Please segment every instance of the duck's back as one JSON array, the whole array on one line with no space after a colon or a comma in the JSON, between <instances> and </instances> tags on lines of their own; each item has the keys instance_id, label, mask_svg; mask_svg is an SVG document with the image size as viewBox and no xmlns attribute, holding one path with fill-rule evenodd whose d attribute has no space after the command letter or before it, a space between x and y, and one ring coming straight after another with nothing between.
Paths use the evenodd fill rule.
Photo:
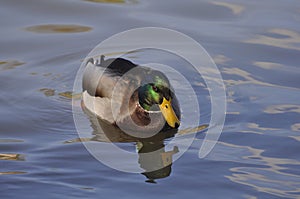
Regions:
<instances>
[{"instance_id":1,"label":"duck's back","mask_svg":"<svg viewBox=\"0 0 300 199\"><path fill-rule=\"evenodd\" d=\"M102 58L100 63L95 63L93 59L92 59L87 62L83 77L83 91L87 91L91 96L108 97L111 98L111 92L119 78L127 72L133 68L137 66L137 65L125 59L121 58L111 59L105 60Z\"/></svg>"}]
</instances>

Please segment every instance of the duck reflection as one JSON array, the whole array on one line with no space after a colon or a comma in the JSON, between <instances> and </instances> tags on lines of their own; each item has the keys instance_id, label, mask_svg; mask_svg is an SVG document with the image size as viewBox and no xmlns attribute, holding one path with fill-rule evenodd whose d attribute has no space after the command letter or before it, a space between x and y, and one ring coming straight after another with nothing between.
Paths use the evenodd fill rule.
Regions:
<instances>
[{"instance_id":1,"label":"duck reflection","mask_svg":"<svg viewBox=\"0 0 300 199\"><path fill-rule=\"evenodd\" d=\"M140 173L147 178L146 182L152 183L156 183L155 179L167 178L171 173L173 155L179 152L177 145L170 151L165 151L165 140L173 137L179 131L176 129L170 129L162 131L151 137L145 138L138 138L127 134L115 125L109 124L96 116L83 106L83 109L87 116L88 116L91 123L93 137L89 139L80 139L80 141L94 141L103 142L126 143L135 143L138 155L138 162L140 166L145 172Z\"/></svg>"},{"instance_id":2,"label":"duck reflection","mask_svg":"<svg viewBox=\"0 0 300 199\"><path fill-rule=\"evenodd\" d=\"M156 183L154 179L158 179L167 177L171 174L172 158L173 155L179 152L178 146L174 146L174 147L172 151L165 151L165 146L163 141L158 141L156 142L138 142L137 144L139 156L139 163L141 168L145 170L142 174L148 178L147 182L152 183Z\"/></svg>"}]
</instances>

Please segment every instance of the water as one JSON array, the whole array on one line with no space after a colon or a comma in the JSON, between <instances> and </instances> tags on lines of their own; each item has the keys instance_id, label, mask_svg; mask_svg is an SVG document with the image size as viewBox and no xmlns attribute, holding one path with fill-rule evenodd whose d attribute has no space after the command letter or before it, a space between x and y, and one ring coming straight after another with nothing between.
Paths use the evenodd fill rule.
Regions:
<instances>
[{"instance_id":1,"label":"water","mask_svg":"<svg viewBox=\"0 0 300 199\"><path fill-rule=\"evenodd\" d=\"M259 2L247 1L144 1L140 0L116 1L81 1L77 0L49 1L1 1L0 64L0 115L0 166L1 198L128 198L181 198L186 197L209 198L300 198L300 159L299 152L300 130L299 75L300 27L300 5L298 1L263 1ZM144 26L153 26L169 28L182 32L202 44L218 65L225 82L228 102L226 120L220 140L212 152L204 159L198 159L198 152L205 133L198 133L192 146L171 167L170 176L156 180L156 184L146 183L147 178L143 175L118 171L101 164L89 153L81 142L68 142L78 138L73 119L70 92L73 88L74 79L82 60L99 42L116 33L130 29ZM201 102L201 123L209 123L210 113L210 104L206 97L207 92L198 81L193 86L198 86L196 92ZM135 150L134 143L120 143L121 147L130 151ZM148 56L142 55L131 59L141 59ZM187 69L187 76L193 76L192 72Z\"/></svg>"}]
</instances>

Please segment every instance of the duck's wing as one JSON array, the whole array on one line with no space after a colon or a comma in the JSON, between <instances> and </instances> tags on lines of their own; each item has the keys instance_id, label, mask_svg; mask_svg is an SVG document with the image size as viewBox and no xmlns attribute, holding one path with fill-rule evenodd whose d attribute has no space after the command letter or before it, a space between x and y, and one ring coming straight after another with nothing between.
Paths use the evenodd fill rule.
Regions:
<instances>
[{"instance_id":1,"label":"duck's wing","mask_svg":"<svg viewBox=\"0 0 300 199\"><path fill-rule=\"evenodd\" d=\"M104 57L101 57L101 61L102 62L98 63L92 59L89 60L84 71L83 80L83 91L87 91L91 96L106 97L111 98L112 91L115 85L120 78L127 72L133 68L137 66L137 65L127 60L122 58L110 59L104 61Z\"/></svg>"},{"instance_id":2,"label":"duck's wing","mask_svg":"<svg viewBox=\"0 0 300 199\"><path fill-rule=\"evenodd\" d=\"M110 107L111 105L111 101L109 98L105 97L98 97L92 96L86 91L84 91L82 95L82 99L84 103L84 108L88 110L89 112L111 124L112 124L115 122L112 112L110 108L104 108L106 107Z\"/></svg>"},{"instance_id":3,"label":"duck's wing","mask_svg":"<svg viewBox=\"0 0 300 199\"><path fill-rule=\"evenodd\" d=\"M130 61L123 58L112 58L114 59L109 59L105 61L103 58L99 66L104 67L106 68L106 72L110 74L110 75L117 76L122 76L130 70L137 66L137 65Z\"/></svg>"},{"instance_id":4,"label":"duck's wing","mask_svg":"<svg viewBox=\"0 0 300 199\"><path fill-rule=\"evenodd\" d=\"M132 114L135 104L131 104L131 108L123 108L124 104L128 105L129 94L133 92L132 88L133 86L128 78L122 78L123 75L133 68L138 66L127 60L120 58L116 59L110 59L106 60L102 59L100 63L98 63L92 59L87 62L84 72L83 77L83 102L86 108L91 112L95 114L99 117L106 120L110 123L114 123L116 121L122 120ZM112 112L116 113L116 118L113 117Z\"/></svg>"}]
</instances>

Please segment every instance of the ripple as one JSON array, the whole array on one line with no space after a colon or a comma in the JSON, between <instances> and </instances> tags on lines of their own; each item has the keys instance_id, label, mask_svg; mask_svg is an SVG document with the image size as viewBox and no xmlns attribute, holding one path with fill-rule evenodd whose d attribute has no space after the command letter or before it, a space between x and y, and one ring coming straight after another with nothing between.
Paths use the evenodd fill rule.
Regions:
<instances>
[{"instance_id":1,"label":"ripple","mask_svg":"<svg viewBox=\"0 0 300 199\"><path fill-rule=\"evenodd\" d=\"M229 169L233 172L232 176L227 176L230 180L234 182L252 187L259 191L282 197L294 198L298 198L298 196L293 194L299 192L300 190L299 188L300 184L298 181L299 176L272 170L271 168L258 168L240 167L235 168Z\"/></svg>"},{"instance_id":2,"label":"ripple","mask_svg":"<svg viewBox=\"0 0 300 199\"><path fill-rule=\"evenodd\" d=\"M291 87L279 85L280 84L274 84L258 80L253 77L253 74L250 73L246 71L236 67L231 68L227 67L223 67L222 69L222 73L230 75L237 76L242 78L244 79L237 79L239 80L231 79L225 79L223 80L228 87L231 86L242 85L249 84L253 84L263 86L281 88L298 89L298 88Z\"/></svg>"},{"instance_id":3,"label":"ripple","mask_svg":"<svg viewBox=\"0 0 300 199\"><path fill-rule=\"evenodd\" d=\"M296 50L300 50L300 34L297 32L290 30L286 29L282 29L276 28L277 29L272 29L267 31L267 32L260 35L257 35L257 37L249 40L244 41L247 43L265 45L282 48Z\"/></svg>"},{"instance_id":4,"label":"ripple","mask_svg":"<svg viewBox=\"0 0 300 199\"><path fill-rule=\"evenodd\" d=\"M0 153L0 160L13 160L17 161L24 160L24 156L19 154L8 154Z\"/></svg>"},{"instance_id":5,"label":"ripple","mask_svg":"<svg viewBox=\"0 0 300 199\"><path fill-rule=\"evenodd\" d=\"M251 74L248 72L239 68L233 67L235 68L228 68L224 67L222 71L225 74L233 75L238 76L243 78L245 80L231 80L233 79L224 80L225 84L229 86L245 84L255 84L263 86L275 86L275 85L265 82L260 81L253 78Z\"/></svg>"},{"instance_id":6,"label":"ripple","mask_svg":"<svg viewBox=\"0 0 300 199\"><path fill-rule=\"evenodd\" d=\"M0 175L6 175L19 174L25 174L28 172L16 171L10 171L6 172L0 172Z\"/></svg>"},{"instance_id":7,"label":"ripple","mask_svg":"<svg viewBox=\"0 0 300 199\"><path fill-rule=\"evenodd\" d=\"M240 112L236 111L234 112L226 112L226 115L240 115Z\"/></svg>"},{"instance_id":8,"label":"ripple","mask_svg":"<svg viewBox=\"0 0 300 199\"><path fill-rule=\"evenodd\" d=\"M224 65L231 60L231 59L225 56L225 55L219 54L221 55L217 55L213 57L213 61L217 64Z\"/></svg>"},{"instance_id":9,"label":"ripple","mask_svg":"<svg viewBox=\"0 0 300 199\"><path fill-rule=\"evenodd\" d=\"M49 24L45 25L39 25L27 27L24 29L31 32L40 33L73 33L88 32L92 30L92 28L87 26L76 25L70 24Z\"/></svg>"},{"instance_id":10,"label":"ripple","mask_svg":"<svg viewBox=\"0 0 300 199\"><path fill-rule=\"evenodd\" d=\"M281 130L277 128L270 128L258 126L260 125L256 123L248 123L247 126L248 128L262 131L270 131Z\"/></svg>"},{"instance_id":11,"label":"ripple","mask_svg":"<svg viewBox=\"0 0 300 199\"><path fill-rule=\"evenodd\" d=\"M300 132L300 123L296 123L292 125L290 126L292 127L290 127L292 131L296 132ZM292 136L288 136L300 142L300 135L294 135Z\"/></svg>"},{"instance_id":12,"label":"ripple","mask_svg":"<svg viewBox=\"0 0 300 199\"><path fill-rule=\"evenodd\" d=\"M300 132L300 123L295 123L297 124L293 124L291 127L292 132L293 131Z\"/></svg>"},{"instance_id":13,"label":"ripple","mask_svg":"<svg viewBox=\"0 0 300 199\"><path fill-rule=\"evenodd\" d=\"M267 107L264 111L265 113L272 114L278 114L292 112L296 113L300 113L300 105L286 104L281 104L277 105L272 105Z\"/></svg>"},{"instance_id":14,"label":"ripple","mask_svg":"<svg viewBox=\"0 0 300 199\"><path fill-rule=\"evenodd\" d=\"M265 69L275 69L282 68L283 66L282 64L270 62L263 62L257 61L252 63L254 64L252 65Z\"/></svg>"},{"instance_id":15,"label":"ripple","mask_svg":"<svg viewBox=\"0 0 300 199\"><path fill-rule=\"evenodd\" d=\"M24 64L26 63L15 60L9 60L7 61L0 61L0 69L3 70L8 70L15 69L15 68Z\"/></svg>"},{"instance_id":16,"label":"ripple","mask_svg":"<svg viewBox=\"0 0 300 199\"><path fill-rule=\"evenodd\" d=\"M44 94L44 95L48 97L53 96L55 95L55 91L56 90L47 88L43 88L38 90Z\"/></svg>"},{"instance_id":17,"label":"ripple","mask_svg":"<svg viewBox=\"0 0 300 199\"><path fill-rule=\"evenodd\" d=\"M227 8L231 10L233 14L238 15L242 13L245 9L245 7L241 5L231 3L225 2L224 2L215 1L211 3L218 6L222 6Z\"/></svg>"},{"instance_id":18,"label":"ripple","mask_svg":"<svg viewBox=\"0 0 300 199\"><path fill-rule=\"evenodd\" d=\"M72 99L74 95L72 91L66 91L64 92L58 93L59 96L69 99Z\"/></svg>"},{"instance_id":19,"label":"ripple","mask_svg":"<svg viewBox=\"0 0 300 199\"><path fill-rule=\"evenodd\" d=\"M229 161L236 162L249 165L243 166L233 167L229 169L232 173L224 176L233 182L244 185L249 186L259 191L281 197L298 198L294 193L298 193L300 189L299 175L286 172L288 168L292 166L299 167L300 163L299 161L293 159L283 158L269 157L263 155L266 150L254 148L250 146L238 145L223 142L219 142L215 149L215 153L207 158L211 160L225 161Z\"/></svg>"}]
</instances>

